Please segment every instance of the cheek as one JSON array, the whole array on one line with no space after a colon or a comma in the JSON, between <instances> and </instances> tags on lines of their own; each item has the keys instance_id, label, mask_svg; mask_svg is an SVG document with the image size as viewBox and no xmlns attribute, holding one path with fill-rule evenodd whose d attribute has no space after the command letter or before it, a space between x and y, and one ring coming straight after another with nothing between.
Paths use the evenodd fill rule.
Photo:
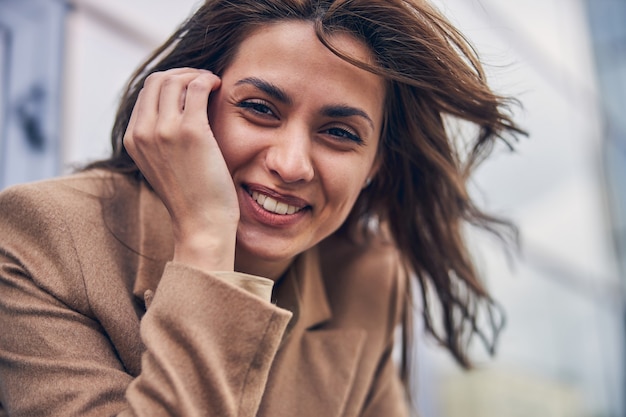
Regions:
<instances>
[{"instance_id":1,"label":"cheek","mask_svg":"<svg viewBox=\"0 0 626 417\"><path fill-rule=\"evenodd\" d=\"M246 137L245 132L241 132L241 124L237 122L239 117L228 110L228 105L219 94L215 94L208 108L209 121L214 137L231 172L242 162L239 161L245 157L244 152L248 148L245 143L241 143L242 139Z\"/></svg>"},{"instance_id":2,"label":"cheek","mask_svg":"<svg viewBox=\"0 0 626 417\"><path fill-rule=\"evenodd\" d=\"M237 168L242 165L246 156L244 150L247 148L238 143L235 132L228 128L228 125L222 125L215 133L217 143L221 151L223 157L232 175Z\"/></svg>"},{"instance_id":3,"label":"cheek","mask_svg":"<svg viewBox=\"0 0 626 417\"><path fill-rule=\"evenodd\" d=\"M209 101L207 109L207 113L210 125L214 129L219 128L219 123L222 118L222 114L224 110L224 100L222 94L221 95L222 90L221 89L211 93L209 97Z\"/></svg>"},{"instance_id":4,"label":"cheek","mask_svg":"<svg viewBox=\"0 0 626 417\"><path fill-rule=\"evenodd\" d=\"M220 94L215 93L210 96L210 100L207 111L209 123L212 132L220 149L222 149L224 138L224 134L227 130L225 124L228 122L224 116L224 106Z\"/></svg>"},{"instance_id":5,"label":"cheek","mask_svg":"<svg viewBox=\"0 0 626 417\"><path fill-rule=\"evenodd\" d=\"M218 146L227 165L232 174L233 169L237 166L238 162L236 159L238 154L235 150L237 149L237 145L233 139L232 129L230 127L227 118L225 118L218 112L210 112L210 117L213 116L210 122L212 131Z\"/></svg>"},{"instance_id":6,"label":"cheek","mask_svg":"<svg viewBox=\"0 0 626 417\"><path fill-rule=\"evenodd\" d=\"M328 194L336 204L343 206L347 205L351 206L357 198L361 191L365 180L365 175L361 169L349 169L362 166L347 163L330 165L325 167L325 187ZM366 162L361 163L366 165Z\"/></svg>"},{"instance_id":7,"label":"cheek","mask_svg":"<svg viewBox=\"0 0 626 417\"><path fill-rule=\"evenodd\" d=\"M214 131L217 143L221 151L225 161L232 175L239 169L245 166L248 167L258 162L264 153L268 143L271 139L271 135L265 131L257 129L245 122L239 114L226 112L220 115L219 126Z\"/></svg>"},{"instance_id":8,"label":"cheek","mask_svg":"<svg viewBox=\"0 0 626 417\"><path fill-rule=\"evenodd\" d=\"M364 186L365 182L375 163L376 156L374 151L369 149L362 153L350 154L351 153L342 154L335 154L331 152L327 152L318 155L318 159L320 172L323 171L324 180L328 188L345 195L346 197L358 195Z\"/></svg>"}]
</instances>

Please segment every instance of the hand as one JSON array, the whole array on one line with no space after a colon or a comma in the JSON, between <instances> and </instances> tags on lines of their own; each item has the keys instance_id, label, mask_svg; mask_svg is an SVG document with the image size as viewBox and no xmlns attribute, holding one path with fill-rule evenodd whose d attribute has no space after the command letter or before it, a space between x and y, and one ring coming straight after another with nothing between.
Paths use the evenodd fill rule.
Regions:
<instances>
[{"instance_id":1,"label":"hand","mask_svg":"<svg viewBox=\"0 0 626 417\"><path fill-rule=\"evenodd\" d=\"M233 270L236 232L239 216L239 207L234 185L226 164L211 129L207 114L207 109L210 93L220 87L221 80L209 71L189 68L179 68L152 74L147 78L134 107L124 138L124 145L144 176L164 203L171 217L175 241L175 251L174 260L207 270Z\"/></svg>"}]
</instances>

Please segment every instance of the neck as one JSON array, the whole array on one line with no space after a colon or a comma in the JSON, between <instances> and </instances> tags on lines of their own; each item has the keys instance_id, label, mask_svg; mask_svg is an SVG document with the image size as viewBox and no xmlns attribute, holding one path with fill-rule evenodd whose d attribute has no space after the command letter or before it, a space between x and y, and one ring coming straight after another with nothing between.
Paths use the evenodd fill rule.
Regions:
<instances>
[{"instance_id":1,"label":"neck","mask_svg":"<svg viewBox=\"0 0 626 417\"><path fill-rule=\"evenodd\" d=\"M293 260L291 259L276 261L268 261L261 259L259 259L240 249L241 248L236 248L235 255L235 271L258 276L268 278L277 281L285 272Z\"/></svg>"}]
</instances>

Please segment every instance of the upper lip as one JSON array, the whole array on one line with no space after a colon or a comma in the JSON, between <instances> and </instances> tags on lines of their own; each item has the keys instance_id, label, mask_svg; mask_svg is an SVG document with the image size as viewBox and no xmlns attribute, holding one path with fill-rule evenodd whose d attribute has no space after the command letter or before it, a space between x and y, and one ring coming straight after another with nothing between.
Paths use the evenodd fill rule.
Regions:
<instances>
[{"instance_id":1,"label":"upper lip","mask_svg":"<svg viewBox=\"0 0 626 417\"><path fill-rule=\"evenodd\" d=\"M257 184L248 184L244 185L244 189L250 194L255 191L259 193L270 197L278 201L302 209L311 205L306 200L292 195L284 194L278 192L267 187Z\"/></svg>"}]
</instances>

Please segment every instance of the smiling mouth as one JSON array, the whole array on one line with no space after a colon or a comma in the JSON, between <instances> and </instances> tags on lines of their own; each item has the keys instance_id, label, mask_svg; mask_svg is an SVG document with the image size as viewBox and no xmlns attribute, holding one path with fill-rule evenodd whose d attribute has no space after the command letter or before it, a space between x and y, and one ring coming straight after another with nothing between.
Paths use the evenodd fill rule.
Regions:
<instances>
[{"instance_id":1,"label":"smiling mouth","mask_svg":"<svg viewBox=\"0 0 626 417\"><path fill-rule=\"evenodd\" d=\"M253 200L260 206L265 210L272 213L280 215L289 215L294 214L302 210L304 207L297 207L286 203L280 202L273 198L264 194L260 193L256 191L252 191L250 194Z\"/></svg>"}]
</instances>

